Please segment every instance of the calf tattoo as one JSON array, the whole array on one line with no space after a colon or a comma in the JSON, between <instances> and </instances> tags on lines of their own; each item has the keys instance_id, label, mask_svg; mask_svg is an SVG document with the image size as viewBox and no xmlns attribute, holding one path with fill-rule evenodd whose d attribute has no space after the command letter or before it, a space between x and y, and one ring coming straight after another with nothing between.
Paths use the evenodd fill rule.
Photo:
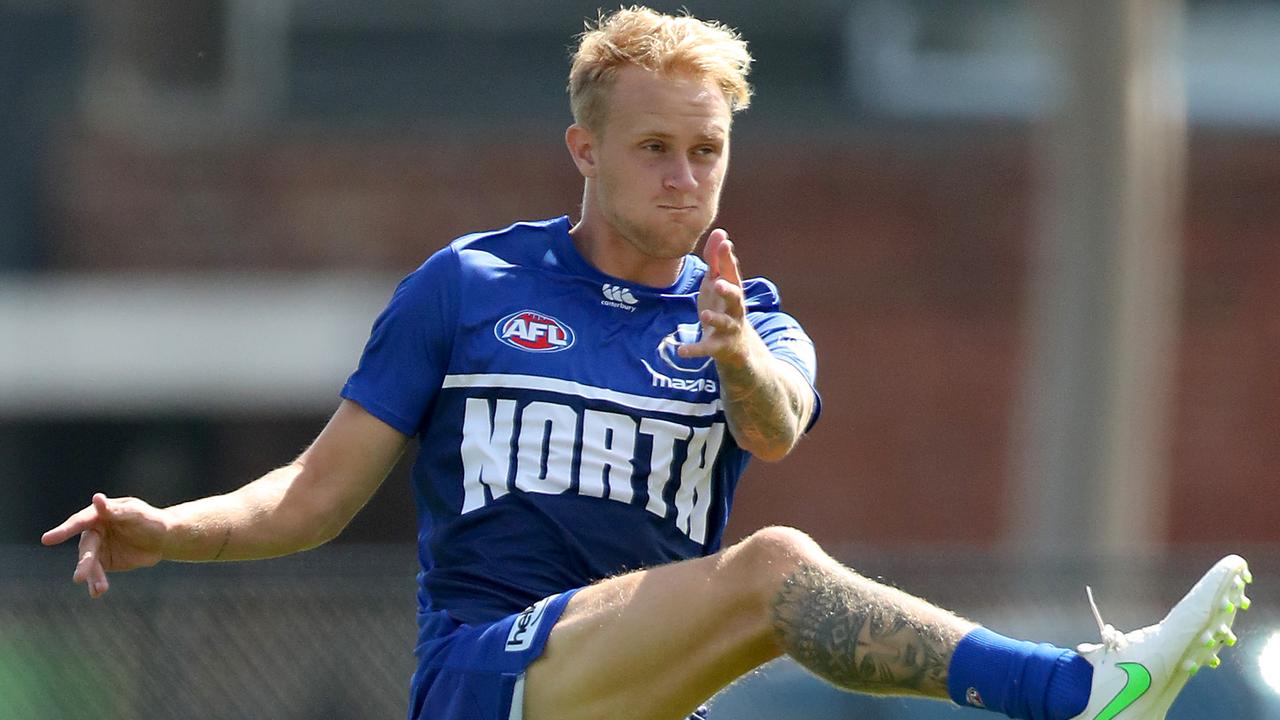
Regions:
<instances>
[{"instance_id":1,"label":"calf tattoo","mask_svg":"<svg viewBox=\"0 0 1280 720\"><path fill-rule=\"evenodd\" d=\"M787 579L773 601L773 625L783 649L801 665L839 687L865 693L892 694L914 694L945 697L948 665L960 634L957 629L919 619L912 614L910 606L918 601L903 593L846 572L827 571L810 565L803 565Z\"/></svg>"}]
</instances>

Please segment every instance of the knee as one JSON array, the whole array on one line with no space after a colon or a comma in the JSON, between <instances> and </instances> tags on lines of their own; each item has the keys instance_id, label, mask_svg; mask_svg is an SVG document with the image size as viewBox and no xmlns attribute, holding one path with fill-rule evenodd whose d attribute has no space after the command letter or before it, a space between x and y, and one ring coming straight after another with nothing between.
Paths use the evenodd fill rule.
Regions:
<instances>
[{"instance_id":1,"label":"knee","mask_svg":"<svg viewBox=\"0 0 1280 720\"><path fill-rule=\"evenodd\" d=\"M757 555L766 560L781 560L810 553L818 548L816 542L801 530L785 526L769 526L756 531L742 541L742 545L750 550L752 554Z\"/></svg>"},{"instance_id":2,"label":"knee","mask_svg":"<svg viewBox=\"0 0 1280 720\"><path fill-rule=\"evenodd\" d=\"M722 553L715 572L718 582L714 583L717 612L726 617L746 618L739 627L747 629L765 657L774 657L782 651L777 641L774 625L774 611L779 595L792 579L805 568L833 562L814 540L801 531L787 527L767 527L752 534Z\"/></svg>"},{"instance_id":3,"label":"knee","mask_svg":"<svg viewBox=\"0 0 1280 720\"><path fill-rule=\"evenodd\" d=\"M815 541L802 531L789 527L776 526L760 529L735 546L734 564L751 579L758 582L762 590L771 590L780 582L790 577L802 566L826 561L828 556Z\"/></svg>"}]
</instances>

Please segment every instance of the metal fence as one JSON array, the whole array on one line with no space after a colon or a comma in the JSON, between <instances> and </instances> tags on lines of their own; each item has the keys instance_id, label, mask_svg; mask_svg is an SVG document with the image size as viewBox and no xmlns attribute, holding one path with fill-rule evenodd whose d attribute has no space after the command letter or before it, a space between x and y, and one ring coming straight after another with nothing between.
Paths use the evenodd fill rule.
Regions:
<instances>
[{"instance_id":1,"label":"metal fence","mask_svg":"<svg viewBox=\"0 0 1280 720\"><path fill-rule=\"evenodd\" d=\"M16 720L56 718L205 718L230 720L248 718L404 718L414 643L414 568L412 554L392 546L382 552L336 550L268 563L203 566L171 565L114 577L112 588L100 601L90 601L82 587L69 584L72 555L22 553L20 561L29 572L10 574L0 593L0 718ZM58 578L30 564L58 564Z\"/></svg>"},{"instance_id":2,"label":"metal fence","mask_svg":"<svg viewBox=\"0 0 1280 720\"><path fill-rule=\"evenodd\" d=\"M404 718L413 663L415 566L412 548L397 545L353 546L337 544L299 556L266 562L213 565L170 564L114 577L111 592L96 602L70 580L74 549L0 548L0 720L201 718L218 719ZM1153 562L1025 564L981 555L935 554L893 557L850 549L836 554L870 575L891 578L896 584L1009 634L1067 644L1094 639L1096 632L1083 595L1084 582L1091 582L1107 620L1127 629L1156 619L1215 558L1208 552ZM1280 629L1279 554L1272 549L1247 550L1258 581L1250 591L1256 606L1236 623L1241 645L1224 653L1222 669L1195 677L1168 720L1280 720L1279 696L1260 681L1260 650ZM715 720L793 720L839 718L914 720L992 717L984 713L921 700L871 698L838 693L786 661L772 664L721 693L711 704Z\"/></svg>"}]
</instances>

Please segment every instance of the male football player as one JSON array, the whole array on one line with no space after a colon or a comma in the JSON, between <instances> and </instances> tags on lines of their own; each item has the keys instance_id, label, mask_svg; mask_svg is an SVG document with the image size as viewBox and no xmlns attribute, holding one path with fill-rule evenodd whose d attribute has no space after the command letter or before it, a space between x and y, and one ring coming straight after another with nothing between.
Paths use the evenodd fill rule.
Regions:
<instances>
[{"instance_id":1,"label":"male football player","mask_svg":"<svg viewBox=\"0 0 1280 720\"><path fill-rule=\"evenodd\" d=\"M765 279L743 279L734 245L722 229L710 230L701 258L691 253L714 221L729 161L732 114L748 106L750 54L736 33L715 23L629 7L602 18L582 36L570 71L569 92L575 121L565 134L569 153L585 181L580 218L526 222L457 239L404 279L378 320L334 417L300 458L233 492L159 510L135 498L109 499L101 495L43 538L50 545L80 534L81 553L74 577L96 598L109 588L106 572L150 565L163 559L195 561L265 558L311 548L336 536L367 500L415 436L421 451L412 475L420 523L419 634L409 716L432 720L680 720L737 677L784 653L838 687L861 692L935 697L1028 719L1148 720L1162 717L1190 673L1216 661L1249 577L1244 561L1232 555L1214 567L1162 623L1124 636L1102 623L1104 644L1075 651L1013 640L844 568L799 530L769 527L726 549L720 543L736 484L749 457L785 458L818 414L813 345L799 324L780 310L778 291Z\"/></svg>"}]
</instances>

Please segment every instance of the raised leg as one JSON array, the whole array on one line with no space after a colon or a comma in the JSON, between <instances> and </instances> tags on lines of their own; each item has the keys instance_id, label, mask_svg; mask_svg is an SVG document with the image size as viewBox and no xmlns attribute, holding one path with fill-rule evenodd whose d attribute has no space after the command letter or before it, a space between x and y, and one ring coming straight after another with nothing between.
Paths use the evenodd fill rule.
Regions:
<instances>
[{"instance_id":1,"label":"raised leg","mask_svg":"<svg viewBox=\"0 0 1280 720\"><path fill-rule=\"evenodd\" d=\"M681 720L717 691L760 664L785 653L824 679L849 690L886 694L915 694L946 699L947 667L956 644L975 625L903 592L867 579L840 565L803 533L789 528L768 528L715 555L615 577L579 591L552 632L544 655L526 672L524 716L530 720L618 719Z\"/></svg>"}]
</instances>

